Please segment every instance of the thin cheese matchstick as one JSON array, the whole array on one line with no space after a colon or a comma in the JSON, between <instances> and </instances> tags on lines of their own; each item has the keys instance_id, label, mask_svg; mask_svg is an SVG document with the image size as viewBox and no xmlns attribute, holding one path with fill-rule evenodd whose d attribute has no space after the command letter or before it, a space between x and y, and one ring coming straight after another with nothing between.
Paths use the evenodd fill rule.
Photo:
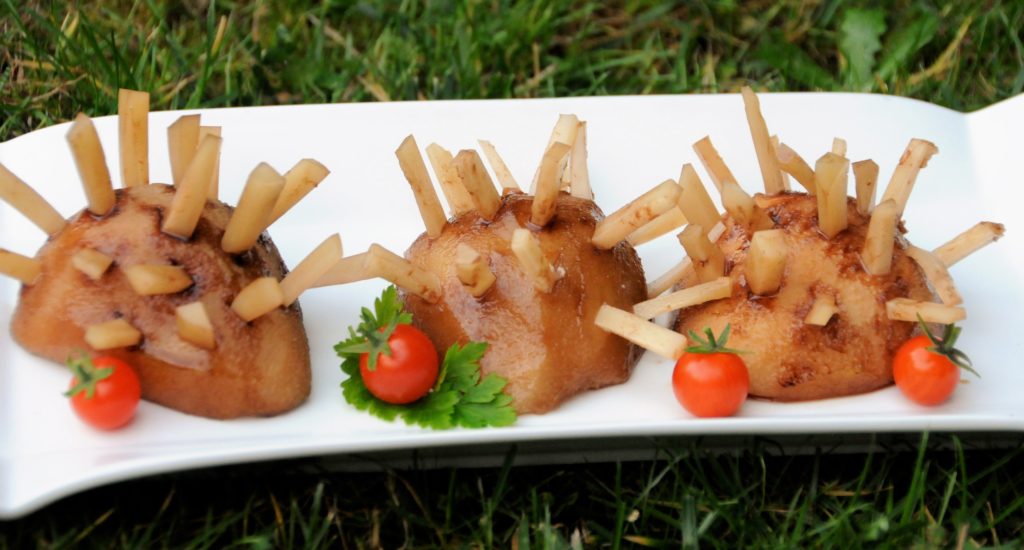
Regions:
<instances>
[{"instance_id":1,"label":"thin cheese matchstick","mask_svg":"<svg viewBox=\"0 0 1024 550\"><path fill-rule=\"evenodd\" d=\"M950 267L981 248L1001 238L1005 232L1005 227L1001 224L990 222L981 222L932 251L933 253L945 266Z\"/></svg>"},{"instance_id":2,"label":"thin cheese matchstick","mask_svg":"<svg viewBox=\"0 0 1024 550\"><path fill-rule=\"evenodd\" d=\"M501 204L501 200L489 175L481 159L475 150L462 150L456 156L453 163L462 183L470 198L477 213L486 220L493 220Z\"/></svg>"},{"instance_id":3,"label":"thin cheese matchstick","mask_svg":"<svg viewBox=\"0 0 1024 550\"><path fill-rule=\"evenodd\" d=\"M71 261L72 265L78 270L94 281L99 281L113 263L113 258L91 248L82 248L72 256Z\"/></svg>"},{"instance_id":4,"label":"thin cheese matchstick","mask_svg":"<svg viewBox=\"0 0 1024 550\"><path fill-rule=\"evenodd\" d=\"M263 229L270 226L291 209L322 182L331 173L326 167L316 160L307 158L299 161L284 174L284 185L274 205L266 225Z\"/></svg>"},{"instance_id":5,"label":"thin cheese matchstick","mask_svg":"<svg viewBox=\"0 0 1024 550\"><path fill-rule=\"evenodd\" d=\"M571 149L571 145L556 140L548 146L543 156L534 180L535 194L531 212L531 223L540 227L546 225L554 215L560 184L559 176L563 161Z\"/></svg>"},{"instance_id":6,"label":"thin cheese matchstick","mask_svg":"<svg viewBox=\"0 0 1024 550\"><path fill-rule=\"evenodd\" d=\"M217 156L214 163L211 179L208 189L208 198L218 201L219 195L220 152L218 147ZM198 138L200 145L204 138L210 135L218 137L222 137L222 128L219 126L200 126Z\"/></svg>"},{"instance_id":7,"label":"thin cheese matchstick","mask_svg":"<svg viewBox=\"0 0 1024 550\"><path fill-rule=\"evenodd\" d=\"M866 272L872 275L881 275L890 273L895 241L896 227L899 217L899 211L895 201L890 199L879 204L872 211L867 233L861 254L861 259Z\"/></svg>"},{"instance_id":8,"label":"thin cheese matchstick","mask_svg":"<svg viewBox=\"0 0 1024 550\"><path fill-rule=\"evenodd\" d=\"M679 186L682 191L678 198L678 205L690 223L707 227L713 227L720 221L721 216L711 199L704 185L691 164L685 164L682 169L679 181Z\"/></svg>"},{"instance_id":9,"label":"thin cheese matchstick","mask_svg":"<svg viewBox=\"0 0 1024 550\"><path fill-rule=\"evenodd\" d=\"M260 235L267 226L269 217L285 186L285 178L266 163L260 163L250 174L237 206L232 213L222 238L221 249L230 254L241 253L251 248L257 241Z\"/></svg>"},{"instance_id":10,"label":"thin cheese matchstick","mask_svg":"<svg viewBox=\"0 0 1024 550\"><path fill-rule=\"evenodd\" d=\"M412 189L422 218L426 227L426 232L430 238L437 238L442 233L447 221L413 135L408 135L395 152L404 175Z\"/></svg>"},{"instance_id":11,"label":"thin cheese matchstick","mask_svg":"<svg viewBox=\"0 0 1024 550\"><path fill-rule=\"evenodd\" d=\"M135 346L141 342L142 334L124 319L116 319L111 321L90 326L86 328L84 335L85 342L92 348L98 351Z\"/></svg>"},{"instance_id":12,"label":"thin cheese matchstick","mask_svg":"<svg viewBox=\"0 0 1024 550\"><path fill-rule=\"evenodd\" d=\"M706 136L693 144L693 148L716 188L722 192L724 182L738 183L728 167L724 162L720 155L713 145L709 136Z\"/></svg>"},{"instance_id":13,"label":"thin cheese matchstick","mask_svg":"<svg viewBox=\"0 0 1024 550\"><path fill-rule=\"evenodd\" d=\"M937 257L929 251L913 246L908 246L905 253L918 264L930 284L942 302L946 305L954 306L962 304L963 300L956 288L955 284L944 263Z\"/></svg>"},{"instance_id":14,"label":"thin cheese matchstick","mask_svg":"<svg viewBox=\"0 0 1024 550\"><path fill-rule=\"evenodd\" d=\"M192 344L205 349L213 349L217 346L213 326L206 309L201 300L177 307L175 311L177 331L181 339Z\"/></svg>"},{"instance_id":15,"label":"thin cheese matchstick","mask_svg":"<svg viewBox=\"0 0 1024 550\"><path fill-rule=\"evenodd\" d=\"M931 142L915 138L911 139L894 172L888 184L881 200L894 199L902 216L905 209L908 199L920 170L927 165L928 160L934 155L938 153L938 148Z\"/></svg>"},{"instance_id":16,"label":"thin cheese matchstick","mask_svg":"<svg viewBox=\"0 0 1024 550\"><path fill-rule=\"evenodd\" d=\"M702 226L690 224L677 237L691 259L698 279L701 283L709 282L723 276L725 272L725 257L720 248L709 240Z\"/></svg>"},{"instance_id":17,"label":"thin cheese matchstick","mask_svg":"<svg viewBox=\"0 0 1024 550\"><path fill-rule=\"evenodd\" d=\"M594 197L589 178L587 139L587 123L584 121L580 121L578 127L576 138L571 151L570 172L570 192L572 196L592 201Z\"/></svg>"},{"instance_id":18,"label":"thin cheese matchstick","mask_svg":"<svg viewBox=\"0 0 1024 550\"><path fill-rule=\"evenodd\" d=\"M89 212L97 216L106 215L114 207L116 200L102 147L98 135L91 119L85 115L80 113L75 119L66 137L70 147L87 199Z\"/></svg>"},{"instance_id":19,"label":"thin cheese matchstick","mask_svg":"<svg viewBox=\"0 0 1024 550\"><path fill-rule=\"evenodd\" d=\"M650 222L660 215L676 206L682 189L672 180L666 180L597 223L592 239L592 244L600 249L609 249L615 246L638 228Z\"/></svg>"},{"instance_id":20,"label":"thin cheese matchstick","mask_svg":"<svg viewBox=\"0 0 1024 550\"><path fill-rule=\"evenodd\" d=\"M774 293L780 288L785 270L788 253L788 248L782 230L775 229L755 232L751 238L747 260L744 273L748 287L753 294L764 295Z\"/></svg>"},{"instance_id":21,"label":"thin cheese matchstick","mask_svg":"<svg viewBox=\"0 0 1024 550\"><path fill-rule=\"evenodd\" d=\"M627 237L627 241L634 246L638 246L660 237L681 227L687 223L687 219L677 205L658 216L651 221L637 229Z\"/></svg>"},{"instance_id":22,"label":"thin cheese matchstick","mask_svg":"<svg viewBox=\"0 0 1024 550\"><path fill-rule=\"evenodd\" d=\"M557 142L572 146L576 139L580 121L576 115L568 114L560 114L549 138L548 145Z\"/></svg>"},{"instance_id":23,"label":"thin cheese matchstick","mask_svg":"<svg viewBox=\"0 0 1024 550\"><path fill-rule=\"evenodd\" d=\"M711 301L731 297L733 287L731 278L723 276L701 284L667 294L636 304L633 309L635 314L644 319L651 319L661 314L702 304Z\"/></svg>"},{"instance_id":24,"label":"thin cheese matchstick","mask_svg":"<svg viewBox=\"0 0 1024 550\"><path fill-rule=\"evenodd\" d=\"M832 145L831 152L839 156L845 157L847 152L847 142L843 139L838 137L834 137Z\"/></svg>"},{"instance_id":25,"label":"thin cheese matchstick","mask_svg":"<svg viewBox=\"0 0 1024 550\"><path fill-rule=\"evenodd\" d=\"M817 161L815 169L819 227L824 234L831 238L848 227L848 219L847 195L849 160L832 153L826 153Z\"/></svg>"},{"instance_id":26,"label":"thin cheese matchstick","mask_svg":"<svg viewBox=\"0 0 1024 550\"><path fill-rule=\"evenodd\" d=\"M612 333L668 359L675 360L682 356L688 344L687 338L678 333L648 321L638 316L603 303L595 318L595 325L608 332Z\"/></svg>"},{"instance_id":27,"label":"thin cheese matchstick","mask_svg":"<svg viewBox=\"0 0 1024 550\"><path fill-rule=\"evenodd\" d=\"M321 287L345 284L370 279L375 276L366 269L365 265L367 256L366 252L343 258L337 262L312 285L311 288L317 288Z\"/></svg>"},{"instance_id":28,"label":"thin cheese matchstick","mask_svg":"<svg viewBox=\"0 0 1024 550\"><path fill-rule=\"evenodd\" d=\"M141 296L147 296L177 293L186 289L193 285L193 281L187 272L182 267L173 265L145 264L140 264L126 267L122 270L135 293Z\"/></svg>"},{"instance_id":29,"label":"thin cheese matchstick","mask_svg":"<svg viewBox=\"0 0 1024 550\"><path fill-rule=\"evenodd\" d=\"M688 256L659 277L648 284L648 296L653 297L659 296L687 277L688 274L694 274L692 261ZM725 228L724 223L718 222L709 233L708 238L713 242L718 240L724 232Z\"/></svg>"},{"instance_id":30,"label":"thin cheese matchstick","mask_svg":"<svg viewBox=\"0 0 1024 550\"><path fill-rule=\"evenodd\" d=\"M514 254L527 275L532 281L536 289L542 292L550 292L556 281L562 277L553 267L544 255L538 239L533 233L526 229L516 228L513 233L511 248Z\"/></svg>"},{"instance_id":31,"label":"thin cheese matchstick","mask_svg":"<svg viewBox=\"0 0 1024 550\"><path fill-rule=\"evenodd\" d=\"M172 173L172 182L175 187L179 185L196 152L199 143L200 115L183 115L167 128L169 154Z\"/></svg>"},{"instance_id":32,"label":"thin cheese matchstick","mask_svg":"<svg viewBox=\"0 0 1024 550\"><path fill-rule=\"evenodd\" d=\"M497 280L489 268L487 262L476 250L464 243L460 243L456 250L455 265L458 278L466 286L469 293L475 297L479 297L486 293Z\"/></svg>"},{"instance_id":33,"label":"thin cheese matchstick","mask_svg":"<svg viewBox=\"0 0 1024 550\"><path fill-rule=\"evenodd\" d=\"M118 114L121 174L123 187L129 187L149 184L148 145L148 133L149 93L124 89L120 89L118 95Z\"/></svg>"},{"instance_id":34,"label":"thin cheese matchstick","mask_svg":"<svg viewBox=\"0 0 1024 550\"><path fill-rule=\"evenodd\" d=\"M32 285L38 278L41 272L42 266L41 261L0 248L0 274L11 277L21 282L26 285Z\"/></svg>"},{"instance_id":35,"label":"thin cheese matchstick","mask_svg":"<svg viewBox=\"0 0 1024 550\"><path fill-rule=\"evenodd\" d=\"M280 285L274 277L262 277L253 281L240 291L233 301L230 307L236 314L246 322L250 322L280 307L283 303L283 293Z\"/></svg>"},{"instance_id":36,"label":"thin cheese matchstick","mask_svg":"<svg viewBox=\"0 0 1024 550\"><path fill-rule=\"evenodd\" d=\"M504 161L491 142L484 140L477 140L494 172L497 179L503 190L521 190Z\"/></svg>"},{"instance_id":37,"label":"thin cheese matchstick","mask_svg":"<svg viewBox=\"0 0 1024 550\"><path fill-rule=\"evenodd\" d=\"M834 296L826 293L816 296L811 308L803 321L807 324L818 326L825 326L838 311L836 301Z\"/></svg>"},{"instance_id":38,"label":"thin cheese matchstick","mask_svg":"<svg viewBox=\"0 0 1024 550\"><path fill-rule=\"evenodd\" d=\"M764 187L767 194L772 195L782 192L784 188L782 177L775 157L775 153L770 141L770 135L761 112L759 101L755 93L747 85L741 89L748 123L764 182Z\"/></svg>"},{"instance_id":39,"label":"thin cheese matchstick","mask_svg":"<svg viewBox=\"0 0 1024 550\"><path fill-rule=\"evenodd\" d=\"M870 213L873 207L876 193L879 169L878 165L871 159L854 162L852 166L855 178L857 211L863 215Z\"/></svg>"},{"instance_id":40,"label":"thin cheese matchstick","mask_svg":"<svg viewBox=\"0 0 1024 550\"><path fill-rule=\"evenodd\" d=\"M425 150L439 184L448 204L452 217L458 217L475 209L474 201L466 189L455 167L453 157L451 153L436 143L432 143Z\"/></svg>"},{"instance_id":41,"label":"thin cheese matchstick","mask_svg":"<svg viewBox=\"0 0 1024 550\"><path fill-rule=\"evenodd\" d=\"M431 303L435 303L441 297L441 289L440 284L436 277L428 272L417 267L407 260L377 244L373 244L369 249L365 261L366 270L376 277L382 278Z\"/></svg>"},{"instance_id":42,"label":"thin cheese matchstick","mask_svg":"<svg viewBox=\"0 0 1024 550\"><path fill-rule=\"evenodd\" d=\"M966 319L966 313L963 307L935 303L916 301L905 298L898 298L886 302L887 315L889 319L916 323L920 319L927 323L950 324Z\"/></svg>"},{"instance_id":43,"label":"thin cheese matchstick","mask_svg":"<svg viewBox=\"0 0 1024 550\"><path fill-rule=\"evenodd\" d=\"M4 201L17 210L51 237L63 230L67 222L40 194L0 163L0 200Z\"/></svg>"},{"instance_id":44,"label":"thin cheese matchstick","mask_svg":"<svg viewBox=\"0 0 1024 550\"><path fill-rule=\"evenodd\" d=\"M286 307L294 303L303 292L312 287L335 265L342 259L343 253L340 235L335 234L328 237L287 274L280 284L282 292L282 305Z\"/></svg>"},{"instance_id":45,"label":"thin cheese matchstick","mask_svg":"<svg viewBox=\"0 0 1024 550\"><path fill-rule=\"evenodd\" d=\"M723 184L722 191L722 202L725 209L738 223L754 230L769 229L773 227L774 223L768 213L756 204L753 198L749 195L735 182L728 181Z\"/></svg>"},{"instance_id":46,"label":"thin cheese matchstick","mask_svg":"<svg viewBox=\"0 0 1024 550\"><path fill-rule=\"evenodd\" d=\"M776 134L769 137L772 148L771 153L778 164L778 151L781 144L780 138ZM781 166L779 168L783 186L783 190L787 192L791 191L791 176L783 170L782 171Z\"/></svg>"},{"instance_id":47,"label":"thin cheese matchstick","mask_svg":"<svg viewBox=\"0 0 1024 550\"><path fill-rule=\"evenodd\" d=\"M190 238L200 218L207 199L209 187L217 166L222 139L211 134L203 139L192 162L175 192L170 208L166 211L162 231L185 239Z\"/></svg>"},{"instance_id":48,"label":"thin cheese matchstick","mask_svg":"<svg viewBox=\"0 0 1024 550\"><path fill-rule=\"evenodd\" d=\"M794 150L782 142L776 150L776 157L779 164L780 168L793 177L811 195L816 195L816 188L814 171L810 167Z\"/></svg>"}]
</instances>

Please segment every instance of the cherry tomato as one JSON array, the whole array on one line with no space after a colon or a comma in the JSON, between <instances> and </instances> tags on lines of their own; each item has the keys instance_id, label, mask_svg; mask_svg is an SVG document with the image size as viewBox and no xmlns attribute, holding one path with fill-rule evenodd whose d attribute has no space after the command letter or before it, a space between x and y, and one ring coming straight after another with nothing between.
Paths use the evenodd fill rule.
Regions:
<instances>
[{"instance_id":1,"label":"cherry tomato","mask_svg":"<svg viewBox=\"0 0 1024 550\"><path fill-rule=\"evenodd\" d=\"M960 368L944 355L928 349L934 345L927 336L921 335L910 339L900 347L894 357L893 372L895 383L905 396L918 404L931 406L941 404L949 398L955 389L961 377Z\"/></svg>"},{"instance_id":2,"label":"cherry tomato","mask_svg":"<svg viewBox=\"0 0 1024 550\"><path fill-rule=\"evenodd\" d=\"M125 426L133 417L141 397L141 389L139 379L133 368L121 360L107 356L101 356L91 359L86 356L69 359L68 363L74 374L69 390L65 395L69 396L72 408L78 417L86 423L99 429L110 430Z\"/></svg>"},{"instance_id":3,"label":"cherry tomato","mask_svg":"<svg viewBox=\"0 0 1024 550\"><path fill-rule=\"evenodd\" d=\"M369 369L369 353L363 353L360 359L360 370L363 381L368 390L377 398L392 404L405 404L418 400L429 392L437 380L439 365L437 352L433 344L423 332L407 324L398 324L388 340L392 355L379 354L374 370Z\"/></svg>"},{"instance_id":4,"label":"cherry tomato","mask_svg":"<svg viewBox=\"0 0 1024 550\"><path fill-rule=\"evenodd\" d=\"M686 410L698 417L721 417L734 415L746 399L749 391L749 373L743 360L736 354L725 352L704 353L700 352L686 352L678 361L673 372L673 390L677 399Z\"/></svg>"}]
</instances>

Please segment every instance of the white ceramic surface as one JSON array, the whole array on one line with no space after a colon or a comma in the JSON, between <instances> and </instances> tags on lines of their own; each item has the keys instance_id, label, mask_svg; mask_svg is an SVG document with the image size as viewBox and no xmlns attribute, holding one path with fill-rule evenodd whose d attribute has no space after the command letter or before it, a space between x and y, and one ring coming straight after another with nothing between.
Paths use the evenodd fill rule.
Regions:
<instances>
[{"instance_id":1,"label":"white ceramic surface","mask_svg":"<svg viewBox=\"0 0 1024 550\"><path fill-rule=\"evenodd\" d=\"M522 417L512 428L434 432L381 421L352 409L340 396L342 376L331 347L384 284L374 281L312 291L301 298L313 359L313 392L306 404L277 418L222 422L193 417L144 402L129 428L102 434L75 420L62 393L69 379L65 369L27 354L9 339L9 320L17 300L18 284L0 277L0 519L20 516L72 492L127 478L195 467L287 457L498 442L647 435L816 433L940 430L1024 431L1024 370L1021 338L1024 259L1017 210L1022 201L1019 128L1024 126L1024 95L967 116L918 101L872 94L762 94L762 107L771 130L808 159L818 158L838 135L848 140L850 159L873 158L881 167L883 186L911 136L932 140L941 150L919 177L905 216L911 241L931 249L981 219L1005 222L1009 235L952 269L969 312L960 346L969 351L982 378L967 378L950 403L936 408L916 407L890 388L860 396L796 404L749 401L735 418L694 420L678 406L666 385L673 365L648 353L628 383L578 396L550 415ZM341 232L347 254L363 251L373 241L400 252L423 230L414 201L392 152L406 135L414 132L421 147L436 141L452 151L475 146L476 137L494 142L521 184L529 183L557 113L573 112L588 121L591 177L599 203L608 213L665 178L676 178L684 161L700 166L689 145L708 133L742 184L751 192L760 188L760 178L740 99L736 94L527 100L453 101L216 109L202 111L204 124L223 125L222 197L234 204L248 172L262 160L283 171L303 156L317 158L333 171L325 182L270 230L286 261L292 266L329 233ZM64 139L64 123L0 144L0 162L40 190L65 216L84 206L84 195ZM0 246L31 256L45 236L12 209L0 203ZM151 180L169 181L165 129L181 112L154 112L150 120ZM680 246L668 237L640 248L650 279L681 259ZM116 182L117 174L116 119L95 119Z\"/></svg>"}]
</instances>

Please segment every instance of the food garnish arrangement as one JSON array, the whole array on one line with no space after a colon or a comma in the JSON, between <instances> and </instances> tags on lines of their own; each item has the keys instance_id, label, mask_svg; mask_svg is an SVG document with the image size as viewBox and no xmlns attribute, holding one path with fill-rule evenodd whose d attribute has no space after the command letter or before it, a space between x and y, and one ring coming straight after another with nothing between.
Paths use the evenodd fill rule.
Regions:
<instances>
[{"instance_id":1,"label":"food garnish arrangement","mask_svg":"<svg viewBox=\"0 0 1024 550\"><path fill-rule=\"evenodd\" d=\"M11 326L13 338L30 353L70 366L74 378L67 393L78 416L98 428L112 429L129 423L140 397L186 413L219 419L282 414L304 403L311 389L309 349L298 299L308 289L382 277L393 285L364 309L335 346L345 377L337 400L382 418L434 429L512 425L518 414L545 414L581 392L627 382L645 349L677 363L665 386L694 417L735 414L749 396L780 401L804 401L868 392L895 383L911 401L939 405L950 397L971 362L954 346L966 311L948 268L1004 234L1003 225L983 221L931 251L908 242L902 216L919 173L939 150L929 141L912 139L877 201L880 168L872 160L849 161L843 139L811 164L769 132L755 94L745 87L742 96L765 192L749 195L706 136L692 146L714 187L706 187L692 164L606 217L595 202L587 167L587 123L570 114L559 116L526 193L490 141L454 155L436 143L425 147L430 171L412 135L395 152L427 228L401 256L378 245L344 258L339 235L330 236L289 272L266 229L329 175L326 166L307 158L282 175L265 163L254 167L234 209L219 200L220 127L202 126L198 115L184 115L167 129L173 182L150 184L148 160L148 94L126 90L119 93L120 189L114 189L96 130L88 117L78 115L66 135L87 196L87 207L67 220L28 185L0 164L0 197L50 235L34 258L0 249L0 272L23 283ZM648 284L635 246L677 232L682 261ZM431 170L449 206L446 214L431 179ZM847 196L851 169L856 194ZM720 213L708 190L719 192Z\"/></svg>"}]
</instances>

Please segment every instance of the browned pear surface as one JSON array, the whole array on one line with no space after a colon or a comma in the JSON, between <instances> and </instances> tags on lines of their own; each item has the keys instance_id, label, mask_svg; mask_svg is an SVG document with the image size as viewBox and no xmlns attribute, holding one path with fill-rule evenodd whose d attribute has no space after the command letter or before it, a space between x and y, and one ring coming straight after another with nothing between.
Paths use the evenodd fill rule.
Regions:
<instances>
[{"instance_id":1,"label":"browned pear surface","mask_svg":"<svg viewBox=\"0 0 1024 550\"><path fill-rule=\"evenodd\" d=\"M287 271L273 242L264 234L250 251L232 256L221 251L220 243L232 209L216 201L207 201L194 235L187 241L160 232L162 218L175 192L168 186L156 184L118 190L115 208L105 217L95 217L85 210L74 217L67 227L44 245L36 257L42 262L42 275L34 285L24 287L11 325L14 338L31 353L62 363L74 352L88 349L83 333L88 326L122 317L143 334L142 343L136 347L104 351L133 365L140 376L144 398L187 413L216 418L274 415L293 409L305 400L310 390L309 349L298 304L273 311L247 324L229 308L234 297L250 282L265 275L281 279ZM122 268L142 264L169 264L183 267L195 283L190 287L174 294L139 296L130 286ZM217 347L208 351L179 338L175 314L176 307L202 300L214 329ZM96 281L74 268L71 258L82 249L93 249L114 259L114 264Z\"/></svg>"},{"instance_id":2,"label":"browned pear surface","mask_svg":"<svg viewBox=\"0 0 1024 550\"><path fill-rule=\"evenodd\" d=\"M644 275L637 253L629 244L621 243L608 250L599 250L590 243L596 223L604 216L593 202L560 193L553 218L542 230L530 224L532 197L515 192L503 196L501 206L491 223L471 212L452 220L437 239L421 236L405 254L412 263L436 275L442 283L442 297L435 305L409 293L403 297L416 325L428 335L442 353L452 344L479 340L490 344L481 364L483 373L496 373L508 379L507 391L513 398L513 405L520 414L548 412L582 391L620 383L628 379L642 350L593 325L598 309L605 303L626 310L646 298ZM520 227L534 230L544 255L561 276L548 293L537 290L511 250L512 233ZM497 279L493 286L477 299L458 278L456 257L459 244L464 243L480 253Z\"/></svg>"}]
</instances>

